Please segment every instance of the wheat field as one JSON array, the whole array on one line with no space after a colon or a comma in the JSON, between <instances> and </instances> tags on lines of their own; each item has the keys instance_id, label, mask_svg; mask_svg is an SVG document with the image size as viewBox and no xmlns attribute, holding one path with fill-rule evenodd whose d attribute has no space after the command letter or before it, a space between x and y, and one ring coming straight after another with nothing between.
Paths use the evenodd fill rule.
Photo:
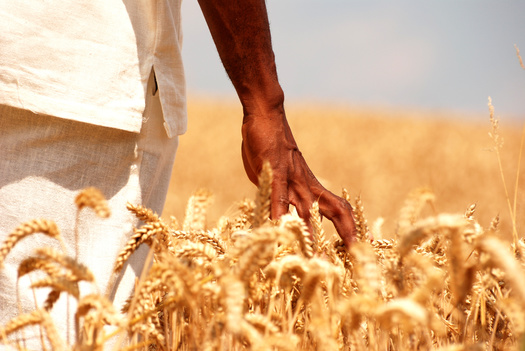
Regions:
<instances>
[{"instance_id":1,"label":"wheat field","mask_svg":"<svg viewBox=\"0 0 525 351\"><path fill-rule=\"evenodd\" d=\"M194 98L190 100L191 130L181 141L165 211L163 217L134 204L127 205L130 212L142 221L114 265L117 273L138 245L149 245L151 265L121 313L101 295L78 296L78 283L92 284L93 278L85 268L62 252L41 249L19 269L20 276L41 272L47 277L33 284L33 288L52 288L46 303L0 327L0 342L14 349L24 349L23 328L41 324L43 348L54 350L103 350L109 340L131 340L114 349L139 350L516 350L525 348L525 252L522 179L520 159L521 126L503 118L499 127L494 113L487 110L486 116L471 116L468 122L459 114L408 111L396 112L335 106L299 104L288 106L288 116L299 145L311 167L329 189L344 196L354 206L358 228L358 240L350 250L345 249L330 225L323 223L316 204L311 208L313 233L309 233L304 222L292 213L276 221L269 219L271 169L264 167L257 190L245 179L239 155L240 110L233 102ZM74 318L81 327L69 345L57 331L49 311L60 294L68 294L79 302ZM60 235L51 218L22 224L0 245L0 264L18 242L38 231L61 241ZM102 195L95 189L86 189L77 196L78 211L92 210L104 217L109 213Z\"/></svg>"},{"instance_id":2,"label":"wheat field","mask_svg":"<svg viewBox=\"0 0 525 351\"><path fill-rule=\"evenodd\" d=\"M486 114L472 115L443 111L396 110L361 108L323 104L295 103L287 104L287 116L301 151L315 174L328 189L339 195L344 186L353 197L360 195L370 221L382 220L385 234L389 238L396 229L399 211L411 191L425 187L435 193L434 214L442 212L461 213L474 202L477 206L478 221L486 227L497 214L501 218L503 233L508 233L510 220L507 202L493 142L488 134L491 130L488 107ZM206 188L214 194L209 216L211 223L235 210L235 203L245 198L252 198L256 188L245 177L240 155L242 109L235 100L196 98L189 99L189 132L181 137L164 215L183 216L187 200L196 189ZM501 119L499 133L504 142L500 155L504 175L512 199L518 166L522 127L518 120L499 116L495 101L495 116ZM524 212L524 191L518 193L518 213ZM525 184L524 163L519 171L521 184ZM525 217L518 218L518 229L524 230ZM333 233L333 228L326 229Z\"/></svg>"}]
</instances>

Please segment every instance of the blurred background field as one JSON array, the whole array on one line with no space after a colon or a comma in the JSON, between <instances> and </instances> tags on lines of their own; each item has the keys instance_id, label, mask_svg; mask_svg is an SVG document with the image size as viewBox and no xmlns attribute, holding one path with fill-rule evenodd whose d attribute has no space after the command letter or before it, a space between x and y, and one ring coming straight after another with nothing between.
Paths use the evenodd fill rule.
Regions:
<instances>
[{"instance_id":1,"label":"blurred background field","mask_svg":"<svg viewBox=\"0 0 525 351\"><path fill-rule=\"evenodd\" d=\"M503 184L493 143L488 134L491 129L489 113L469 116L445 111L407 110L391 110L292 102L286 105L289 120L299 146L314 173L328 189L339 195L345 186L353 197L360 194L369 226L380 218L384 219L383 232L385 237L391 237L395 232L398 214L408 194L418 188L428 188L435 193L435 209L427 208L427 214L448 212L463 213L472 203L477 205L475 216L483 227L488 227L493 218L499 214L501 218L501 235L506 238L511 237L511 223ZM181 137L167 201L163 215L183 219L186 202L193 191L205 187L214 194L214 201L209 211L209 224L213 225L221 215L231 216L236 210L236 203L245 198L253 198L256 190L245 175L240 155L242 109L236 100L214 99L194 96L189 98L189 132ZM500 117L500 135L505 139L501 154L503 170L512 203L513 199L523 124L515 120ZM524 211L525 165L522 161L520 175L520 190L517 197L518 232L522 237L525 227L525 217L520 215Z\"/></svg>"}]
</instances>

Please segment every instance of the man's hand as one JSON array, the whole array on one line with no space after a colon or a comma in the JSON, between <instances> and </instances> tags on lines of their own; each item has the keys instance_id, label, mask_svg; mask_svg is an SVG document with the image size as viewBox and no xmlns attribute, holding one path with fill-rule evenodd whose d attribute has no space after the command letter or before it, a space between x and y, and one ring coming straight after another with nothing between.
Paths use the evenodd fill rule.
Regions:
<instances>
[{"instance_id":1,"label":"man's hand","mask_svg":"<svg viewBox=\"0 0 525 351\"><path fill-rule=\"evenodd\" d=\"M243 106L244 115L242 129L242 155L246 172L251 181L257 185L257 176L260 172L264 161L268 161L273 168L273 176L271 206L271 216L275 219L287 212L290 204L295 206L300 216L309 224L309 210L314 201L318 201L321 214L331 220L348 248L355 238L355 225L352 209L349 203L343 199L332 194L321 185L310 170L298 148L286 119L283 105L284 101L284 94L278 82L266 9L264 0L198 0L224 66L235 88Z\"/></svg>"},{"instance_id":2,"label":"man's hand","mask_svg":"<svg viewBox=\"0 0 525 351\"><path fill-rule=\"evenodd\" d=\"M298 148L282 110L282 116L276 116L275 121L262 118L255 118L251 116L245 116L242 131L243 140L242 147L242 155L245 169L250 180L257 185L258 175L262 169L263 161L269 161L273 171L273 178L271 200L271 218L277 218L288 212L290 204L296 207L299 216L309 224L310 210L314 201L318 201L321 214L331 220L346 246L350 247L355 238L355 226L352 209L348 202L330 192L322 186L311 171Z\"/></svg>"}]
</instances>

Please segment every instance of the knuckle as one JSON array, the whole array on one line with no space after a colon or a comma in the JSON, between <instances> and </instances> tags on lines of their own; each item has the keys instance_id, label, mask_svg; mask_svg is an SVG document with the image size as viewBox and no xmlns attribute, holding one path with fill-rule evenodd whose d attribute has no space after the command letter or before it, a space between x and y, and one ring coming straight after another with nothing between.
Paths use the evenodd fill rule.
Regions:
<instances>
[{"instance_id":1,"label":"knuckle","mask_svg":"<svg viewBox=\"0 0 525 351\"><path fill-rule=\"evenodd\" d=\"M331 208L334 217L337 218L350 215L353 211L352 207L349 202L342 198L338 197L335 196L330 202Z\"/></svg>"},{"instance_id":2,"label":"knuckle","mask_svg":"<svg viewBox=\"0 0 525 351\"><path fill-rule=\"evenodd\" d=\"M280 195L277 199L278 203L281 205L289 205L290 203L289 199L287 199L289 198L283 195Z\"/></svg>"}]
</instances>

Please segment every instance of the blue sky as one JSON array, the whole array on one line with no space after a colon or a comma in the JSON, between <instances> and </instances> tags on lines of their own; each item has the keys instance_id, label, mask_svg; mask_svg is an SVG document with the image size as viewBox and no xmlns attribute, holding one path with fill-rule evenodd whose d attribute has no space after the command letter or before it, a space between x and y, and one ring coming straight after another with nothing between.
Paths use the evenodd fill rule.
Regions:
<instances>
[{"instance_id":1,"label":"blue sky","mask_svg":"<svg viewBox=\"0 0 525 351\"><path fill-rule=\"evenodd\" d=\"M525 60L525 1L445 0L360 0L267 0L279 77L288 101L313 100L358 106L413 108L433 110L454 110L469 113L487 113L487 96L491 96L498 116L517 117L525 121L525 71L520 67L513 44L521 48L522 55ZM234 95L234 91L222 67L196 0L183 0L184 56L189 94Z\"/></svg>"}]
</instances>

